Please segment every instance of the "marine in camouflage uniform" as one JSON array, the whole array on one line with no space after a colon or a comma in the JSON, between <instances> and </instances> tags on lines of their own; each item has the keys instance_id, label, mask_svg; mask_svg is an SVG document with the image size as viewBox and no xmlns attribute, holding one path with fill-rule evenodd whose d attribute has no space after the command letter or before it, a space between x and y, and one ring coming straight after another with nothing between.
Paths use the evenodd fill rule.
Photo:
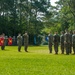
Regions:
<instances>
[{"instance_id":1,"label":"marine in camouflage uniform","mask_svg":"<svg viewBox=\"0 0 75 75\"><path fill-rule=\"evenodd\" d=\"M72 34L73 34L71 30L70 32L70 53L72 53Z\"/></svg>"},{"instance_id":2,"label":"marine in camouflage uniform","mask_svg":"<svg viewBox=\"0 0 75 75\"><path fill-rule=\"evenodd\" d=\"M26 49L28 49L29 37L26 31L24 35L23 34L24 40L24 49L27 53L29 51Z\"/></svg>"},{"instance_id":3,"label":"marine in camouflage uniform","mask_svg":"<svg viewBox=\"0 0 75 75\"><path fill-rule=\"evenodd\" d=\"M64 32L62 30L60 37L60 43L61 53L64 54Z\"/></svg>"},{"instance_id":4,"label":"marine in camouflage uniform","mask_svg":"<svg viewBox=\"0 0 75 75\"><path fill-rule=\"evenodd\" d=\"M68 30L66 30L66 33L64 35L64 43L66 51L66 54L69 55L70 51L70 35Z\"/></svg>"},{"instance_id":5,"label":"marine in camouflage uniform","mask_svg":"<svg viewBox=\"0 0 75 75\"><path fill-rule=\"evenodd\" d=\"M49 52L52 53L52 49L53 39L53 34L52 36L51 31L48 36L49 40L48 40Z\"/></svg>"},{"instance_id":6,"label":"marine in camouflage uniform","mask_svg":"<svg viewBox=\"0 0 75 75\"><path fill-rule=\"evenodd\" d=\"M75 31L74 30L72 37L72 39L73 51L75 55Z\"/></svg>"},{"instance_id":7,"label":"marine in camouflage uniform","mask_svg":"<svg viewBox=\"0 0 75 75\"><path fill-rule=\"evenodd\" d=\"M22 41L22 37L20 33L19 33L17 37L17 39L18 49L19 53L21 51Z\"/></svg>"},{"instance_id":8,"label":"marine in camouflage uniform","mask_svg":"<svg viewBox=\"0 0 75 75\"><path fill-rule=\"evenodd\" d=\"M56 31L53 37L54 46L55 54L58 54L58 48L60 40L60 37Z\"/></svg>"}]
</instances>

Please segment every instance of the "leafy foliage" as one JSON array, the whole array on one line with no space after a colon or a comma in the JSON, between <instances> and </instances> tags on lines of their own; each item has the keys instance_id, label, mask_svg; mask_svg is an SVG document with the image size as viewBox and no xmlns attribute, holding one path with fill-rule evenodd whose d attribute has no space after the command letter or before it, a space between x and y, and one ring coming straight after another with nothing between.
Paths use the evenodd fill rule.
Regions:
<instances>
[{"instance_id":1,"label":"leafy foliage","mask_svg":"<svg viewBox=\"0 0 75 75\"><path fill-rule=\"evenodd\" d=\"M63 31L66 29L73 30L75 29L75 0L60 0L56 2L57 6L53 6L50 4L50 0L7 0L9 1L5 0L0 0L0 34L4 32L5 34L10 35L17 35L19 32L23 34L26 31L28 31L29 34L36 35L42 33L48 33L50 31L54 33L56 31L58 31L60 34L60 31L64 30Z\"/></svg>"},{"instance_id":2,"label":"leafy foliage","mask_svg":"<svg viewBox=\"0 0 75 75\"><path fill-rule=\"evenodd\" d=\"M48 6L48 1L44 0L7 0L9 1L5 0L0 0L0 22L1 20L0 24L0 28L1 28L0 32L3 33L3 32L7 34L8 35L18 35L16 34L20 32L23 33L26 31L27 31L31 34L36 34L40 33L43 28L44 28L43 24L41 20L42 20L41 17L40 13L41 14L42 12L44 18L47 14L48 13L47 9L51 6Z\"/></svg>"}]
</instances>

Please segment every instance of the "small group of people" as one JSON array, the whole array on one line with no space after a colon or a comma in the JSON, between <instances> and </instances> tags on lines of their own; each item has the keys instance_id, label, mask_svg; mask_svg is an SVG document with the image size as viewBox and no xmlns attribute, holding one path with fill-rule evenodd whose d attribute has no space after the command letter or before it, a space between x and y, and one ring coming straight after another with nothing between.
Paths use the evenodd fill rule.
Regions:
<instances>
[{"instance_id":1,"label":"small group of people","mask_svg":"<svg viewBox=\"0 0 75 75\"><path fill-rule=\"evenodd\" d=\"M22 37L21 33L18 34L17 39L18 51L21 52L22 42L24 43L24 48L25 52L28 52L27 48L28 50L29 37L27 32L25 32ZM1 50L4 50L7 42L8 42L8 45L11 46L13 42L14 42L12 37L10 36L8 37L7 38L3 32L0 36L0 42ZM23 39L24 37L24 41Z\"/></svg>"},{"instance_id":2,"label":"small group of people","mask_svg":"<svg viewBox=\"0 0 75 75\"><path fill-rule=\"evenodd\" d=\"M22 40L23 39L24 37L24 48L25 52L28 52L27 48L28 50L28 47L29 37L27 32L26 31L23 35L23 37L22 39L21 33L18 34L17 38L18 50L20 52L21 52Z\"/></svg>"},{"instance_id":3,"label":"small group of people","mask_svg":"<svg viewBox=\"0 0 75 75\"><path fill-rule=\"evenodd\" d=\"M59 33L57 32L56 31L54 35L51 34L51 31L48 36L49 38L48 43L49 41L49 52L52 53L52 47L54 44L54 48L55 54L58 54L59 49L58 51L59 47L60 44L61 54L64 54L66 51L67 56L68 55L72 53L72 48L73 50L73 54L75 54L75 31L72 32L71 30L70 32L67 30L66 29L64 33L62 30L61 35L57 34Z\"/></svg>"},{"instance_id":4,"label":"small group of people","mask_svg":"<svg viewBox=\"0 0 75 75\"><path fill-rule=\"evenodd\" d=\"M6 44L11 45L12 45L12 40L14 39L10 36L8 37L4 35L6 34L2 33L0 36L0 42L1 50L4 50L6 45Z\"/></svg>"}]
</instances>

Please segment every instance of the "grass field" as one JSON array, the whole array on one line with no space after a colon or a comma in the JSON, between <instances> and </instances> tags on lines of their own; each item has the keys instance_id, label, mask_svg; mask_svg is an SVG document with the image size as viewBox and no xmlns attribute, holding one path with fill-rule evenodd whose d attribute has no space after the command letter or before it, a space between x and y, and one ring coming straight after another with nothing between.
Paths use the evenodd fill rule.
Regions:
<instances>
[{"instance_id":1,"label":"grass field","mask_svg":"<svg viewBox=\"0 0 75 75\"><path fill-rule=\"evenodd\" d=\"M54 52L51 54L49 54L48 47L46 46L30 46L28 49L29 52L28 53L24 52L23 48L24 50L23 46L21 51L23 52L18 52L17 50L17 46L6 46L6 49L4 51L0 50L0 75L75 75L75 55L69 54L71 55L64 55L60 54L60 52L60 50L58 55L53 54L55 53Z\"/></svg>"}]
</instances>

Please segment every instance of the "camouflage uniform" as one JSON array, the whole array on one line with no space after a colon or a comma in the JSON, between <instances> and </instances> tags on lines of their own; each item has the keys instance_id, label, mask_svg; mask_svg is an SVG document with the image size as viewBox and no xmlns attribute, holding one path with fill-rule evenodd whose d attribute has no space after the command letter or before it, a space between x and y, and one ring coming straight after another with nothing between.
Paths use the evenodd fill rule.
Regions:
<instances>
[{"instance_id":1,"label":"camouflage uniform","mask_svg":"<svg viewBox=\"0 0 75 75\"><path fill-rule=\"evenodd\" d=\"M70 50L70 35L67 31L64 35L64 43L66 51L66 54L69 54Z\"/></svg>"},{"instance_id":2,"label":"camouflage uniform","mask_svg":"<svg viewBox=\"0 0 75 75\"><path fill-rule=\"evenodd\" d=\"M72 32L70 32L70 53L72 53Z\"/></svg>"},{"instance_id":3,"label":"camouflage uniform","mask_svg":"<svg viewBox=\"0 0 75 75\"><path fill-rule=\"evenodd\" d=\"M72 36L72 39L73 49L75 55L75 30L74 33Z\"/></svg>"},{"instance_id":4,"label":"camouflage uniform","mask_svg":"<svg viewBox=\"0 0 75 75\"><path fill-rule=\"evenodd\" d=\"M20 33L17 37L17 39L18 49L19 53L21 51L22 41L22 37Z\"/></svg>"},{"instance_id":5,"label":"camouflage uniform","mask_svg":"<svg viewBox=\"0 0 75 75\"><path fill-rule=\"evenodd\" d=\"M48 42L49 46L49 50L51 54L52 53L52 49L53 39L53 35L51 33L47 36L49 37L49 42L48 40L49 44Z\"/></svg>"},{"instance_id":6,"label":"camouflage uniform","mask_svg":"<svg viewBox=\"0 0 75 75\"><path fill-rule=\"evenodd\" d=\"M64 54L64 32L62 32L60 38L60 43L61 53Z\"/></svg>"},{"instance_id":7,"label":"camouflage uniform","mask_svg":"<svg viewBox=\"0 0 75 75\"><path fill-rule=\"evenodd\" d=\"M26 33L23 35L24 39L24 49L27 53L28 52L27 49L28 47L29 37L27 33Z\"/></svg>"},{"instance_id":8,"label":"camouflage uniform","mask_svg":"<svg viewBox=\"0 0 75 75\"><path fill-rule=\"evenodd\" d=\"M55 54L58 54L58 48L60 40L60 36L56 33L58 32L56 32L53 37L54 45Z\"/></svg>"}]
</instances>

